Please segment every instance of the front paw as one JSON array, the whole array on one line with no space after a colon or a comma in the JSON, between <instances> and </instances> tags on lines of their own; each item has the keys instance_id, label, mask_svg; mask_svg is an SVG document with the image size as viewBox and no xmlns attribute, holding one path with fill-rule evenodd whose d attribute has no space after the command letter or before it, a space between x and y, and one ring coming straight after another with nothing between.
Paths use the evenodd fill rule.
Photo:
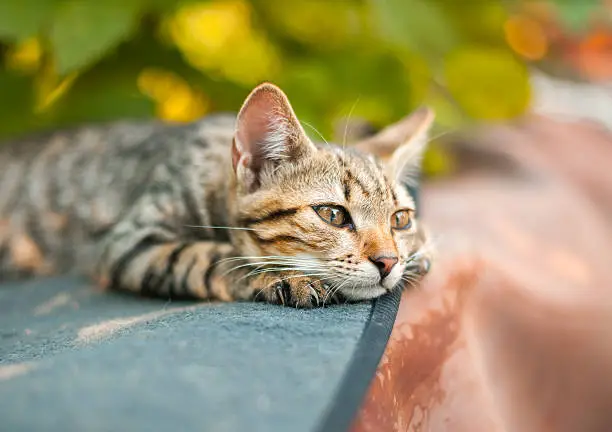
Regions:
<instances>
[{"instance_id":1,"label":"front paw","mask_svg":"<svg viewBox=\"0 0 612 432\"><path fill-rule=\"evenodd\" d=\"M261 275L250 282L255 294L254 299L270 303L301 308L309 308L322 306L336 301L336 297L331 295L330 287L319 280L296 272L281 272Z\"/></svg>"},{"instance_id":2,"label":"front paw","mask_svg":"<svg viewBox=\"0 0 612 432\"><path fill-rule=\"evenodd\" d=\"M411 261L407 264L405 269L406 271L415 275L419 277L424 277L431 270L432 260L432 256L424 255Z\"/></svg>"}]
</instances>

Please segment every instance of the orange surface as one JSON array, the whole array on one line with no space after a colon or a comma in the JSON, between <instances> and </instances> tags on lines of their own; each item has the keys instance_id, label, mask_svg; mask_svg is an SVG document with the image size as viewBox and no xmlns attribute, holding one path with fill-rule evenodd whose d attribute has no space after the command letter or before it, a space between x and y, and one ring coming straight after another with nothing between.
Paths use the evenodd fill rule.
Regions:
<instances>
[{"instance_id":1,"label":"orange surface","mask_svg":"<svg viewBox=\"0 0 612 432\"><path fill-rule=\"evenodd\" d=\"M390 343L354 427L353 432L418 431L490 432L495 431L609 431L612 418L612 272L612 135L594 125L561 123L534 116L513 126L501 126L480 131L473 141L506 156L504 167L492 168L486 155L478 164L451 179L427 184L423 190L423 213L436 237L440 256L426 282L418 289L404 293Z\"/></svg>"}]
</instances>

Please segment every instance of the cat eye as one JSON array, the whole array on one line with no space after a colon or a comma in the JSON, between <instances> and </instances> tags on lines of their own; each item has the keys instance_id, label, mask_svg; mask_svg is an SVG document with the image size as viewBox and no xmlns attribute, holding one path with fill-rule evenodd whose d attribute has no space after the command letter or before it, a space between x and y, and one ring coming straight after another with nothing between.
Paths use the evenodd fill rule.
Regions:
<instances>
[{"instance_id":1,"label":"cat eye","mask_svg":"<svg viewBox=\"0 0 612 432\"><path fill-rule=\"evenodd\" d=\"M314 206L312 207L319 217L327 223L333 226L340 227L352 227L353 223L347 210L339 206L334 206L323 205L319 206Z\"/></svg>"},{"instance_id":2,"label":"cat eye","mask_svg":"<svg viewBox=\"0 0 612 432\"><path fill-rule=\"evenodd\" d=\"M412 225L412 221L411 212L408 210L399 210L392 215L391 220L391 225L392 229L399 230L403 230L410 229Z\"/></svg>"}]
</instances>

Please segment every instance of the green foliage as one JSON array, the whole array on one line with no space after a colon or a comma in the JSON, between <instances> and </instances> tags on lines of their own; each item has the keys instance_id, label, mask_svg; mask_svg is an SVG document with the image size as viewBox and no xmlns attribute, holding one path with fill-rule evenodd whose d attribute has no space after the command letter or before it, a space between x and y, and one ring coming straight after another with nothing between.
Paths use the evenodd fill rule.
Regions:
<instances>
[{"instance_id":1,"label":"green foliage","mask_svg":"<svg viewBox=\"0 0 612 432\"><path fill-rule=\"evenodd\" d=\"M35 35L44 26L51 16L56 5L56 0L22 0L16 1L8 0L0 1L0 38L11 41L23 39Z\"/></svg>"},{"instance_id":2,"label":"green foliage","mask_svg":"<svg viewBox=\"0 0 612 432\"><path fill-rule=\"evenodd\" d=\"M0 71L0 95L2 95L2 102L0 102L0 120L2 128L2 132L7 135L16 134L29 129L33 126L32 121L31 108L34 98L33 94L32 81L29 77L19 76ZM5 102L10 101L10 103Z\"/></svg>"},{"instance_id":3,"label":"green foliage","mask_svg":"<svg viewBox=\"0 0 612 432\"><path fill-rule=\"evenodd\" d=\"M496 120L520 115L529 104L530 92L526 67L505 44L503 25L508 15L503 7L512 2L497 0L473 0L466 2L443 0L349 0L338 2L319 0L294 0L286 3L273 0L0 0L0 137L91 121L104 121L126 117L157 117L174 121L188 121L213 110L236 110L248 91L261 80L276 82L287 91L300 117L327 138L334 138L335 124L348 115L382 126L405 115L420 104L429 104L438 111L439 125L452 129L476 120ZM561 10L568 17L582 15L584 9L569 1ZM431 159L433 167L448 166L440 155Z\"/></svg>"},{"instance_id":4,"label":"green foliage","mask_svg":"<svg viewBox=\"0 0 612 432\"><path fill-rule=\"evenodd\" d=\"M441 6L430 0L387 0L373 2L374 10L378 13L379 26L381 34L400 47L416 52L428 57L432 54L446 53L457 45L458 39L448 21Z\"/></svg>"},{"instance_id":5,"label":"green foliage","mask_svg":"<svg viewBox=\"0 0 612 432\"><path fill-rule=\"evenodd\" d=\"M580 32L586 29L590 20L598 10L602 2L599 0L578 0L574 1L564 0L555 0L554 3L556 4L560 19L565 26L575 32Z\"/></svg>"},{"instance_id":6,"label":"green foliage","mask_svg":"<svg viewBox=\"0 0 612 432\"><path fill-rule=\"evenodd\" d=\"M52 27L49 36L49 40L54 50L56 61L57 72L61 75L87 66L98 60L119 44L128 38L138 22L143 0L82 0L78 1L61 2L56 8Z\"/></svg>"}]
</instances>

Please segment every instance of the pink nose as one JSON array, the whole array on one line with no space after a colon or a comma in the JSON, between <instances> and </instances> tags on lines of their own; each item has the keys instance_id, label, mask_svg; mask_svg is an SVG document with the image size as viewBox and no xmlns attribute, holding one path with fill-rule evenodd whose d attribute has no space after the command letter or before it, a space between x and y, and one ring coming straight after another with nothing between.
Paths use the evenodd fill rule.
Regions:
<instances>
[{"instance_id":1,"label":"pink nose","mask_svg":"<svg viewBox=\"0 0 612 432\"><path fill-rule=\"evenodd\" d=\"M398 261L398 258L395 256L377 256L373 257L369 257L369 260L375 264L379 271L382 279L389 275L392 270L394 266Z\"/></svg>"}]
</instances>

